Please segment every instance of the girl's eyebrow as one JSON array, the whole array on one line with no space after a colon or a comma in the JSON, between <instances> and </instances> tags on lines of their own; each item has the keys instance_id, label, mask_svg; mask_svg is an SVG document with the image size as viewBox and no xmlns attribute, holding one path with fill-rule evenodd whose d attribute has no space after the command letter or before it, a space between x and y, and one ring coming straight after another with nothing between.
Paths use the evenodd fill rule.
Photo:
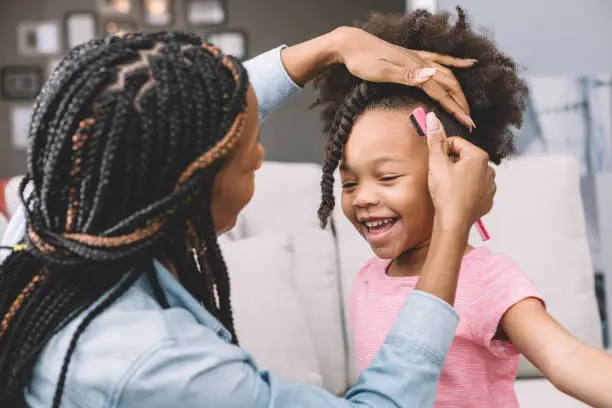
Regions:
<instances>
[{"instance_id":1,"label":"girl's eyebrow","mask_svg":"<svg viewBox=\"0 0 612 408\"><path fill-rule=\"evenodd\" d=\"M372 167L377 167L381 165L389 162L393 162L401 160L401 158L397 156L384 156L377 158L371 162ZM340 172L341 171L346 171L350 170L350 169L343 160L339 165Z\"/></svg>"}]
</instances>

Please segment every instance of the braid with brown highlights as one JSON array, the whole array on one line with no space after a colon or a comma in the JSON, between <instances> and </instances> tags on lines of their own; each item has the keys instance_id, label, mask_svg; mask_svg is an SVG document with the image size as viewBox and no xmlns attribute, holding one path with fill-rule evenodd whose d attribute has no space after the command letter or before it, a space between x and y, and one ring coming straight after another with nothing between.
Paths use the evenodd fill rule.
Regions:
<instances>
[{"instance_id":1,"label":"braid with brown highlights","mask_svg":"<svg viewBox=\"0 0 612 408\"><path fill-rule=\"evenodd\" d=\"M37 99L33 112L28 153L28 174L19 188L27 216L27 233L23 243L0 264L0 407L25 407L24 390L40 351L54 334L81 315L64 360L52 407L59 407L71 359L81 335L92 321L128 290L141 277L148 279L161 307L169 307L158 281L153 262L155 255L172 264L183 286L224 324L237 344L232 316L229 279L217 242L211 211L211 197L215 176L240 137L244 126L248 80L246 71L236 59L225 56L193 35L173 32L141 33L90 41L72 50L51 75ZM32 191L26 198L25 187L32 185Z\"/></svg>"},{"instance_id":2,"label":"braid with brown highlights","mask_svg":"<svg viewBox=\"0 0 612 408\"><path fill-rule=\"evenodd\" d=\"M365 110L374 109L413 109L420 105L437 114L448 135L463 137L487 152L492 162L498 163L505 157L514 152L514 130L521 125L528 92L526 84L519 76L519 68L515 62L499 50L492 40L482 33L473 30L463 9L457 6L458 16L453 24L449 12L432 13L423 9L401 14L373 14L365 22L355 24L360 28L390 43L412 50L423 50L460 58L475 58L478 62L471 68L450 68L460 85L470 106L471 117L476 121L477 128L471 133L419 88L400 85L367 83L352 75L343 64L334 64L315 79L314 84L319 96L313 105L322 107L321 115L324 131L328 133L322 179L322 200L319 212L320 223L325 226L334 206L333 184L335 171L341 158L343 149L357 116ZM363 86L367 95L360 91Z\"/></svg>"},{"instance_id":3,"label":"braid with brown highlights","mask_svg":"<svg viewBox=\"0 0 612 408\"><path fill-rule=\"evenodd\" d=\"M334 173L341 159L344 144L346 143L354 122L359 114L363 111L369 99L367 83L363 82L352 90L338 110L329 130L329 138L326 144L325 149L326 156L323 168L323 174L321 182L321 195L322 201L318 211L321 227L325 228L335 205L334 188Z\"/></svg>"}]
</instances>

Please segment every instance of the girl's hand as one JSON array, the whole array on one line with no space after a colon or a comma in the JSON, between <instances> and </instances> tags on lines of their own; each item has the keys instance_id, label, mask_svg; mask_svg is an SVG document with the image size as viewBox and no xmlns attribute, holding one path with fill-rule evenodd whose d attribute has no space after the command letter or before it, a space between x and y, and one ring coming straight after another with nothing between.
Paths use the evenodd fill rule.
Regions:
<instances>
[{"instance_id":1,"label":"girl's hand","mask_svg":"<svg viewBox=\"0 0 612 408\"><path fill-rule=\"evenodd\" d=\"M429 149L429 176L428 180L430 193L434 204L436 221L440 222L444 227L468 229L476 221L491 210L496 189L494 170L488 164L488 154L464 139L459 137L447 137L441 123L434 113L430 112L427 116L427 141Z\"/></svg>"},{"instance_id":2,"label":"girl's hand","mask_svg":"<svg viewBox=\"0 0 612 408\"><path fill-rule=\"evenodd\" d=\"M457 80L450 70L443 66L450 66L462 68L470 68L477 60L461 59L425 51L418 51L406 49L386 42L373 35L355 27L342 27L332 32L337 38L334 54L335 62L342 62L352 74L362 79L373 82L392 82L419 87L467 127L475 127L474 123L470 116L469 106Z\"/></svg>"}]
</instances>

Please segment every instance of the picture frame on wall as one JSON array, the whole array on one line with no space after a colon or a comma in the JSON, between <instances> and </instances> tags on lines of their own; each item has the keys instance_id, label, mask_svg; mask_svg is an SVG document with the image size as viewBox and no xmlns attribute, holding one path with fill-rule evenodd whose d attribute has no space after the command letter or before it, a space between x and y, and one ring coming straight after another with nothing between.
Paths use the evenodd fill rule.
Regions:
<instances>
[{"instance_id":1,"label":"picture frame on wall","mask_svg":"<svg viewBox=\"0 0 612 408\"><path fill-rule=\"evenodd\" d=\"M0 72L1 92L2 98L8 100L34 100L42 88L43 82L43 69L39 66L32 65L30 66L4 66Z\"/></svg>"},{"instance_id":2,"label":"picture frame on wall","mask_svg":"<svg viewBox=\"0 0 612 408\"><path fill-rule=\"evenodd\" d=\"M61 52L61 43L60 24L54 21L47 21L43 22L22 22L17 25L17 45L18 53L22 56L29 57L54 55Z\"/></svg>"},{"instance_id":3,"label":"picture frame on wall","mask_svg":"<svg viewBox=\"0 0 612 408\"><path fill-rule=\"evenodd\" d=\"M97 14L92 11L71 11L65 14L65 25L66 47L69 50L81 44L96 38L98 34Z\"/></svg>"},{"instance_id":4,"label":"picture frame on wall","mask_svg":"<svg viewBox=\"0 0 612 408\"><path fill-rule=\"evenodd\" d=\"M138 25L135 21L127 20L109 20L105 21L101 24L102 28L102 35L105 36L117 34L119 32L134 32L138 30Z\"/></svg>"},{"instance_id":5,"label":"picture frame on wall","mask_svg":"<svg viewBox=\"0 0 612 408\"><path fill-rule=\"evenodd\" d=\"M204 35L204 39L207 43L212 44L219 48L223 53L232 55L243 61L247 59L249 54L248 40L248 36L245 30L239 29L229 29L227 30L221 30L209 31Z\"/></svg>"},{"instance_id":6,"label":"picture frame on wall","mask_svg":"<svg viewBox=\"0 0 612 408\"><path fill-rule=\"evenodd\" d=\"M96 0L96 4L99 15L126 15L131 13L132 9L132 0Z\"/></svg>"},{"instance_id":7,"label":"picture frame on wall","mask_svg":"<svg viewBox=\"0 0 612 408\"><path fill-rule=\"evenodd\" d=\"M225 0L185 0L185 8L186 20L189 25L193 27L219 26L227 24L227 5Z\"/></svg>"},{"instance_id":8,"label":"picture frame on wall","mask_svg":"<svg viewBox=\"0 0 612 408\"><path fill-rule=\"evenodd\" d=\"M164 27L168 27L174 24L175 19L174 10L174 0L142 0L143 21L147 26L157 28Z\"/></svg>"}]
</instances>

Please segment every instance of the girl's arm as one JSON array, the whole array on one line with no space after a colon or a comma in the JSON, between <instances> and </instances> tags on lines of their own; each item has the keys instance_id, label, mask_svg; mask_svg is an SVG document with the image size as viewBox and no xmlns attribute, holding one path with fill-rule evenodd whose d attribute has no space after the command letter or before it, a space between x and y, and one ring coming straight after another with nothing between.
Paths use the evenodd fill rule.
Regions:
<instances>
[{"instance_id":1,"label":"girl's arm","mask_svg":"<svg viewBox=\"0 0 612 408\"><path fill-rule=\"evenodd\" d=\"M547 313L542 303L538 299L529 298L518 303L509 309L502 319L501 326L516 348L531 362L561 391L595 407L612 407L612 357L603 351L587 346L572 335Z\"/></svg>"}]
</instances>

